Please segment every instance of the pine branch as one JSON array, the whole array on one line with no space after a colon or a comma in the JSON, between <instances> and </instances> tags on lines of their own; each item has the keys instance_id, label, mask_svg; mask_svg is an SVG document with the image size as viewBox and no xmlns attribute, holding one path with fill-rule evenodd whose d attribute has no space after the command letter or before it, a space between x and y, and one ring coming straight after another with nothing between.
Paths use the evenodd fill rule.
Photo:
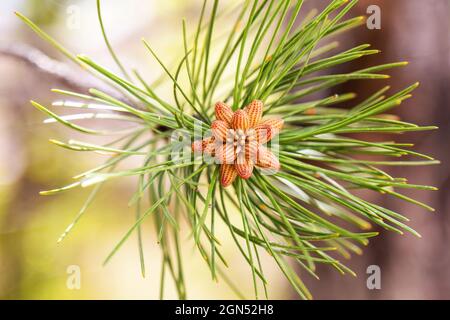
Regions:
<instances>
[{"instance_id":1,"label":"pine branch","mask_svg":"<svg viewBox=\"0 0 450 320\"><path fill-rule=\"evenodd\" d=\"M411 145L386 141L370 142L351 137L355 133L400 133L437 129L432 126L420 126L403 121L386 112L410 99L417 83L388 96L389 87L385 87L363 101L350 107L356 93L336 93L321 100L311 100L310 95L349 81L374 81L390 78L386 70L406 66L406 62L395 62L342 74L326 73L331 67L380 53L366 44L335 53L337 44L331 37L362 25L362 17L344 18L358 1L332 0L322 12L312 12L298 24L304 1L277 0L255 1L248 0L232 10L225 10L218 1L204 3L197 26L191 34L185 21L181 24L182 37L179 61L173 71L145 39L144 46L161 67L161 73L173 88L172 96L158 95L158 83L146 83L137 71L130 73L120 61L108 39L97 0L98 18L106 46L124 76L118 75L84 55L75 55L22 15L17 15L40 36L75 63L107 83L110 90L96 84L83 93L60 90L54 91L74 99L54 105L91 110L92 114L81 113L62 117L41 104L33 102L34 106L51 117L47 122L56 122L86 134L120 136L108 144L99 145L82 141L51 141L62 147L79 152L95 152L111 156L104 164L77 175L78 182L42 193L53 194L81 187L97 186L121 177L134 176L138 178L138 187L129 204L137 206L136 220L105 259L106 264L130 237L137 231L141 273L146 273L141 238L143 220L154 219L163 256L160 298L164 296L164 278L170 274L180 298L186 298L186 286L183 274L181 247L178 236L183 218L192 234L191 239L210 270L212 279L222 279L237 291L221 269L229 264L220 249L220 235L216 231L218 222L226 225L238 250L250 268L256 298L260 296L258 288L262 287L267 298L267 282L260 261L260 249L270 254L288 281L303 299L313 297L290 262L316 278L316 264L328 264L341 273L356 274L340 262L339 258L361 253L361 247L379 233L370 231L374 224L401 234L408 232L420 237L418 232L409 227L405 216L355 195L352 190L364 189L395 197L430 210L429 206L399 192L403 189L435 190L435 187L411 184L405 178L392 176L383 168L398 165L428 165L440 163L431 157L410 150ZM99 130L78 125L75 121L93 119L120 120L131 125L125 130ZM125 159L142 154L146 157L140 167L117 170L116 166ZM97 187L61 238L65 237L84 214L98 191ZM247 147L252 153L253 146L258 150L256 159L244 158ZM241 219L239 223L230 218L229 210L235 210ZM147 195L152 206L143 209L141 199ZM232 156L231 164L216 162ZM201 151L201 158L191 154L191 142L193 151ZM237 162L242 155L245 162ZM231 149L225 144L231 140Z\"/></svg>"}]
</instances>

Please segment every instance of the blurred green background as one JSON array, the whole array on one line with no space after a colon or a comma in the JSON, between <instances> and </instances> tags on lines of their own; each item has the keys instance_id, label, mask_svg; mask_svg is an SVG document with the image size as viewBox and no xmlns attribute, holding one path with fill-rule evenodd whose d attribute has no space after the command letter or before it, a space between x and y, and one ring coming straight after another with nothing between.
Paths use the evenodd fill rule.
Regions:
<instances>
[{"instance_id":1,"label":"blurred green background","mask_svg":"<svg viewBox=\"0 0 450 320\"><path fill-rule=\"evenodd\" d=\"M147 275L145 279L141 278L136 238L132 237L107 266L102 267L102 262L112 248L134 222L134 211L126 205L137 183L132 178L120 179L106 186L85 216L68 237L60 245L55 242L81 207L90 190L79 189L50 197L39 196L37 192L68 184L74 175L101 162L103 156L67 151L49 143L48 138L77 138L74 134L56 125L42 125L43 116L27 102L31 99L48 104L55 98L49 88L72 87L59 78L37 71L35 67L4 52L9 48L26 44L34 47L57 59L62 59L54 50L34 35L12 12L20 10L74 52L84 53L114 69L114 65L103 43L97 19L94 0L8 0L0 2L1 53L0 62L0 299L154 299L158 297L161 256L151 222L144 224L144 235ZM399 140L414 141L420 152L428 153L444 162L441 166L429 168L398 168L396 174L408 176L414 183L430 184L441 188L437 193L410 193L437 208L437 214L430 214L421 209L380 197L372 200L404 213L413 220L411 225L423 235L423 239L386 233L373 240L362 257L354 257L348 264L359 274L358 278L343 277L333 270L319 268L320 281L304 276L315 298L338 299L381 299L450 298L449 211L449 169L446 161L448 157L450 60L449 51L449 2L445 0L422 1L418 0L361 0L354 15L365 14L369 4L378 4L382 9L382 30L373 31L363 28L343 37L344 46L370 42L384 52L365 64L407 59L411 64L409 68L396 71L390 83L395 88L420 80L422 84L414 100L397 112L405 120L428 125L440 125L441 131L413 134ZM194 22L203 1L113 0L103 2L103 14L111 42L126 65L136 67L149 79L158 77L157 66L148 56L139 41L143 37L149 39L167 61L175 54L181 40L181 17ZM199 257L190 241L184 241L184 259L188 298L195 299L237 298L223 282L213 283L204 261ZM249 299L252 295L251 274L223 228L223 252L230 262L229 275ZM287 299L295 296L269 257L264 257L271 299ZM371 264L380 265L382 270L382 290L369 291L366 286L366 267ZM81 288L74 290L67 287L68 268L73 265L81 267ZM371 82L352 83L341 89L366 94L377 89ZM172 284L168 280L166 298L177 298ZM325 0L306 1L305 7L322 6ZM341 68L355 69L359 65L351 64ZM186 229L181 239L189 238Z\"/></svg>"}]
</instances>

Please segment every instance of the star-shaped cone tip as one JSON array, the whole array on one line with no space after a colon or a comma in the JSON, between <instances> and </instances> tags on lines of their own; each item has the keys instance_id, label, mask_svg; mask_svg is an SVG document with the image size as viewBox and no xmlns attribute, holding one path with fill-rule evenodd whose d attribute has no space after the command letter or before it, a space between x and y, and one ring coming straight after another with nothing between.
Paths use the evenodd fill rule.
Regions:
<instances>
[{"instance_id":1,"label":"star-shaped cone tip","mask_svg":"<svg viewBox=\"0 0 450 320\"><path fill-rule=\"evenodd\" d=\"M216 120L211 125L212 137L199 141L195 141L192 145L192 150L196 152L208 153L216 158L217 163L221 164L220 173L220 181L223 188L231 185L238 176L244 179L249 179L252 175L255 166L276 171L280 169L280 164L278 158L268 149L262 145L268 142L281 131L284 123L282 119L275 118L271 119L262 119L263 111L263 102L259 100L254 100L244 108L233 112L230 106L222 102L215 103L215 110Z\"/></svg>"},{"instance_id":2,"label":"star-shaped cone tip","mask_svg":"<svg viewBox=\"0 0 450 320\"><path fill-rule=\"evenodd\" d=\"M232 111L231 107L226 104L222 102L217 102L215 106L215 111L216 119L219 120L226 122L229 126L231 124L231 120L233 115L233 111Z\"/></svg>"},{"instance_id":3,"label":"star-shaped cone tip","mask_svg":"<svg viewBox=\"0 0 450 320\"><path fill-rule=\"evenodd\" d=\"M267 119L260 122L260 125L269 125L269 126L274 128L278 130L278 131L282 131L281 130L284 124L284 120L283 120L279 118L270 118L272 119Z\"/></svg>"},{"instance_id":4,"label":"star-shaped cone tip","mask_svg":"<svg viewBox=\"0 0 450 320\"><path fill-rule=\"evenodd\" d=\"M259 125L254 128L254 129L256 140L258 143L262 144L266 143L272 139L277 133L277 130L269 125Z\"/></svg>"},{"instance_id":5,"label":"star-shaped cone tip","mask_svg":"<svg viewBox=\"0 0 450 320\"><path fill-rule=\"evenodd\" d=\"M226 139L229 127L229 126L225 121L219 120L215 120L211 125L211 129L212 133L215 138L216 139L220 141L225 141Z\"/></svg>"},{"instance_id":6,"label":"star-shaped cone tip","mask_svg":"<svg viewBox=\"0 0 450 320\"><path fill-rule=\"evenodd\" d=\"M246 130L249 128L250 120L248 115L246 111L245 111L241 109L234 112L231 122L233 129L238 130L236 129Z\"/></svg>"},{"instance_id":7,"label":"star-shaped cone tip","mask_svg":"<svg viewBox=\"0 0 450 320\"><path fill-rule=\"evenodd\" d=\"M248 179L252 176L254 165L252 161L248 161L244 159L241 159L245 157L238 157L238 158L235 163L235 168L239 176L244 179Z\"/></svg>"},{"instance_id":8,"label":"star-shaped cone tip","mask_svg":"<svg viewBox=\"0 0 450 320\"><path fill-rule=\"evenodd\" d=\"M261 145L258 147L257 156L257 160L256 162L259 167L267 169L279 170L280 168L280 164L278 158L269 150L265 147Z\"/></svg>"},{"instance_id":9,"label":"star-shaped cone tip","mask_svg":"<svg viewBox=\"0 0 450 320\"><path fill-rule=\"evenodd\" d=\"M263 111L263 105L262 101L258 100L255 100L252 102L247 106L246 106L244 110L246 111L249 117L250 122L249 124L251 128L252 128L257 125L260 121L262 117Z\"/></svg>"},{"instance_id":10,"label":"star-shaped cone tip","mask_svg":"<svg viewBox=\"0 0 450 320\"><path fill-rule=\"evenodd\" d=\"M234 165L226 164L222 164L220 168L220 174L221 184L223 187L227 187L233 183L237 176L237 172L235 169Z\"/></svg>"}]
</instances>

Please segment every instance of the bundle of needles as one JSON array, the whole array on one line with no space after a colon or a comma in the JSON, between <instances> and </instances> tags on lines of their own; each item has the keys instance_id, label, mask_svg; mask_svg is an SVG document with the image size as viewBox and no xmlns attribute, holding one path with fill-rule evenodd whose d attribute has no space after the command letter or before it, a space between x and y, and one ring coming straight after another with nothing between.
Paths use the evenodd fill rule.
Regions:
<instances>
[{"instance_id":1,"label":"bundle of needles","mask_svg":"<svg viewBox=\"0 0 450 320\"><path fill-rule=\"evenodd\" d=\"M268 297L267 283L261 261L263 254L271 257L301 299L313 298L300 277L302 270L316 277L316 264L328 264L342 274L355 274L339 260L360 251L377 232L370 231L373 225L402 234L406 231L419 236L407 223L405 216L357 196L354 191L368 190L404 200L432 210L429 206L400 193L403 188L435 190L429 186L411 184L404 178L393 177L379 167L436 164L431 157L411 151L411 145L388 141L370 142L357 138L354 134L392 134L435 129L408 123L386 113L409 99L417 83L395 93L388 93L389 86L378 90L361 102L352 104L355 93L338 93L322 97L347 81L386 79L385 70L405 66L405 61L379 65L343 74L331 74L331 68L379 53L366 43L340 52L337 42L330 40L336 35L364 24L363 17L345 18L357 1L333 0L320 12L303 13L303 0L245 0L232 7L216 0L204 0L196 25L189 29L184 19L181 24L182 36L179 47L182 54L175 64L164 61L144 39L143 46L161 67L162 81L149 83L135 70L129 70L123 65L110 44L102 18L100 1L97 1L98 17L105 43L120 71L116 74L84 55L75 55L23 15L16 13L29 27L73 62L102 81L104 85L90 89L84 93L55 89L56 93L67 97L54 103L54 107L79 108L80 113L61 116L33 100L32 105L49 116L48 122L56 122L85 134L112 136L111 141L104 145L72 140L66 142L50 140L60 146L74 151L103 153L108 157L105 163L78 175L75 183L41 194L54 194L76 188L93 186L93 190L77 216L58 241L62 241L84 214L104 183L120 177L133 176L137 177L137 189L130 203L137 209L137 218L105 259L106 264L132 235L137 234L142 274L145 270L142 234L156 232L162 253L162 287L166 276L172 277L180 299L187 298L180 237L181 229L188 228L189 239L201 255L210 270L212 279L226 281L239 297L246 297L227 276L227 258L221 251L221 234L215 232L218 223L226 225L231 238L251 271L255 298ZM270 149L277 149L276 153L260 152L262 159L244 160L242 165L238 164L239 152L232 148L231 165L217 163L218 154L226 154L226 150L211 152L213 162L189 150L205 151L204 139L220 141L222 136L245 147L246 141L258 141L261 151L269 138L247 138L262 127L269 130ZM129 126L125 129L97 129L76 124L91 119L102 122L121 121ZM142 166L121 170L116 167L125 160L138 156L142 158ZM157 94L161 83L171 84L173 94ZM153 218L155 231L145 231L142 223ZM174 157L174 149L188 156ZM264 168L275 169L268 175Z\"/></svg>"}]
</instances>

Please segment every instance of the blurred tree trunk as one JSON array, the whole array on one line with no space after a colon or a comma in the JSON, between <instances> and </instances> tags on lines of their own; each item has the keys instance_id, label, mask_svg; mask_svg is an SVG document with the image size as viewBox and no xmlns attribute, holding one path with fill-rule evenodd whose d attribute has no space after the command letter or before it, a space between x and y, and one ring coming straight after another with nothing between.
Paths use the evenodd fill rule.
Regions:
<instances>
[{"instance_id":1,"label":"blurred tree trunk","mask_svg":"<svg viewBox=\"0 0 450 320\"><path fill-rule=\"evenodd\" d=\"M392 78L385 83L356 81L348 83L337 89L341 92L356 92L361 100L388 83L392 86L391 92L401 89L417 81L422 83L413 98L394 111L402 119L422 125L435 125L441 128L437 131L414 133L403 136L385 136L376 138L414 143L416 151L428 154L442 161L442 165L423 167L394 167L387 171L396 176L407 177L411 183L433 185L439 188L438 192L416 191L405 192L406 195L416 198L429 204L437 210L434 215L421 208L408 203L383 196L369 195L371 200L405 215L411 219L410 225L424 237L419 239L411 235L402 236L382 230L380 236L372 240L362 257L353 257L349 265L359 276L353 280L350 276L341 277L338 272L327 267L319 267L320 282L313 279L307 281L316 299L450 299L450 291L449 220L449 166L446 160L449 153L448 148L450 104L449 93L450 78L449 31L449 0L431 0L427 1L415 0L361 0L354 11L365 16L368 5L376 4L381 8L382 24L381 30L372 30L362 27L345 35L342 46L369 43L376 49L381 49L381 53L344 66L339 72L347 72L371 65L405 60L411 62L407 67L391 71ZM381 267L381 290L368 290L366 286L366 268L373 264ZM317 5L316 1L311 5Z\"/></svg>"}]
</instances>

